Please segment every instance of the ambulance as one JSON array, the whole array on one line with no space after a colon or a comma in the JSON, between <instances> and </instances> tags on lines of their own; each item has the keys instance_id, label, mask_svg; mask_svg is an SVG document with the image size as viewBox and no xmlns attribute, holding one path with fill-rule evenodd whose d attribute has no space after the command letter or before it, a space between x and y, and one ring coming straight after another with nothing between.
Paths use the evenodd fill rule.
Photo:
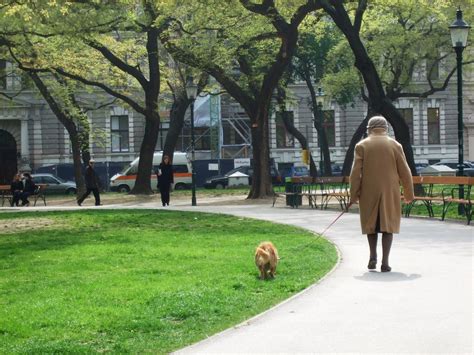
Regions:
<instances>
[{"instance_id":1,"label":"ambulance","mask_svg":"<svg viewBox=\"0 0 474 355\"><path fill-rule=\"evenodd\" d=\"M191 163L185 152L175 152L172 161L174 176L174 189L180 190L185 189L190 187L192 183L192 170ZM139 158L136 158L132 163L121 172L113 176L110 180L110 187L111 191L128 192L133 189L137 175ZM160 164L162 161L162 152L155 152L153 159L153 167L151 175L151 185L153 189L156 189L157 183L157 178L156 173Z\"/></svg>"}]
</instances>

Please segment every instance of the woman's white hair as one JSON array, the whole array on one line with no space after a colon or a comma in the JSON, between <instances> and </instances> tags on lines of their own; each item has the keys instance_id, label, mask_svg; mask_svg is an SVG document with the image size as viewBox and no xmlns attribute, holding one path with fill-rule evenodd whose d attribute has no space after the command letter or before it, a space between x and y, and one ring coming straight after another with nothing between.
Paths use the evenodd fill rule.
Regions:
<instances>
[{"instance_id":1,"label":"woman's white hair","mask_svg":"<svg viewBox=\"0 0 474 355\"><path fill-rule=\"evenodd\" d=\"M386 119L382 116L375 116L371 118L370 118L368 122L367 129L372 130L370 129L381 128L388 130L388 123Z\"/></svg>"}]
</instances>

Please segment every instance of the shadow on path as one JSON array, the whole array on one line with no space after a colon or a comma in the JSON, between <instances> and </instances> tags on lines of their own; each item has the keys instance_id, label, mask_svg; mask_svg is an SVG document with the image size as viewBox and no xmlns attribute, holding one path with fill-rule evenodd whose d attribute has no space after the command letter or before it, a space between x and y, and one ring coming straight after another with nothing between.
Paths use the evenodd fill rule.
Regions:
<instances>
[{"instance_id":1,"label":"shadow on path","mask_svg":"<svg viewBox=\"0 0 474 355\"><path fill-rule=\"evenodd\" d=\"M417 279L422 276L419 274L410 274L408 275L404 273L398 272L390 272L386 273L378 272L372 271L374 272L367 272L360 276L354 276L355 279L365 281L389 282L400 281L409 281Z\"/></svg>"}]
</instances>

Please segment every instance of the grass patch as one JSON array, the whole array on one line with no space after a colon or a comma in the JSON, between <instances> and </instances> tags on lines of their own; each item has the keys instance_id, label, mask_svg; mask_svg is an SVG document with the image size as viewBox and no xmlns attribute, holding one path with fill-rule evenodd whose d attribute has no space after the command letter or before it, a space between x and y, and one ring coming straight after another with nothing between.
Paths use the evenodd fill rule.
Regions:
<instances>
[{"instance_id":1,"label":"grass patch","mask_svg":"<svg viewBox=\"0 0 474 355\"><path fill-rule=\"evenodd\" d=\"M458 215L458 204L454 203L449 206L445 219L450 219L466 221L466 215ZM411 209L410 216L424 216L428 217L429 215L426 207L423 203L419 202ZM433 204L433 211L435 218L441 219L443 206L440 204Z\"/></svg>"},{"instance_id":2,"label":"grass patch","mask_svg":"<svg viewBox=\"0 0 474 355\"><path fill-rule=\"evenodd\" d=\"M338 260L334 245L302 229L244 218L187 212L130 210L126 211L101 211L9 213L0 214L0 223L6 225L22 220L22 226L38 217L52 221L42 229L24 229L14 234L0 234L0 353L20 352L25 353L145 352L164 353L178 349L238 323L269 308L310 285L327 273ZM253 259L254 248L261 240L272 240L279 250L281 258L276 279L269 281L260 281Z\"/></svg>"}]
</instances>

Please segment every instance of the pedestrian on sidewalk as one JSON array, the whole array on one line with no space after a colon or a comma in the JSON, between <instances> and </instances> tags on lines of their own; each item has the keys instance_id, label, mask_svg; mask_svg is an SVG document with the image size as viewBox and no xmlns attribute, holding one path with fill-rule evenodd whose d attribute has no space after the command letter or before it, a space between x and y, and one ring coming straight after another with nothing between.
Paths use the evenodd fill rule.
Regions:
<instances>
[{"instance_id":1,"label":"pedestrian on sidewalk","mask_svg":"<svg viewBox=\"0 0 474 355\"><path fill-rule=\"evenodd\" d=\"M385 118L381 116L374 116L368 122L368 137L359 142L356 146L353 166L350 176L350 185L351 203L359 203L360 211L360 218L362 233L367 235L370 251L368 269L375 269L377 262L377 245L378 233L382 233L382 250L383 254L381 266L381 272L388 272L392 270L389 264L389 256L393 238L393 233L399 233L401 216L400 181L402 184L405 203L409 203L414 199L412 177L401 145L396 141L388 136L388 124Z\"/></svg>"},{"instance_id":2,"label":"pedestrian on sidewalk","mask_svg":"<svg viewBox=\"0 0 474 355\"><path fill-rule=\"evenodd\" d=\"M94 169L95 160L91 159L86 169L85 175L86 191L77 201L77 205L81 206L82 202L89 196L92 191L95 199L95 205L97 206L101 205L100 201L99 186L99 179Z\"/></svg>"},{"instance_id":3,"label":"pedestrian on sidewalk","mask_svg":"<svg viewBox=\"0 0 474 355\"><path fill-rule=\"evenodd\" d=\"M157 186L160 191L162 204L164 206L169 206L171 185L174 181L173 174L173 168L171 160L168 155L163 155L162 161L159 166L158 173L157 171L158 186Z\"/></svg>"}]
</instances>

